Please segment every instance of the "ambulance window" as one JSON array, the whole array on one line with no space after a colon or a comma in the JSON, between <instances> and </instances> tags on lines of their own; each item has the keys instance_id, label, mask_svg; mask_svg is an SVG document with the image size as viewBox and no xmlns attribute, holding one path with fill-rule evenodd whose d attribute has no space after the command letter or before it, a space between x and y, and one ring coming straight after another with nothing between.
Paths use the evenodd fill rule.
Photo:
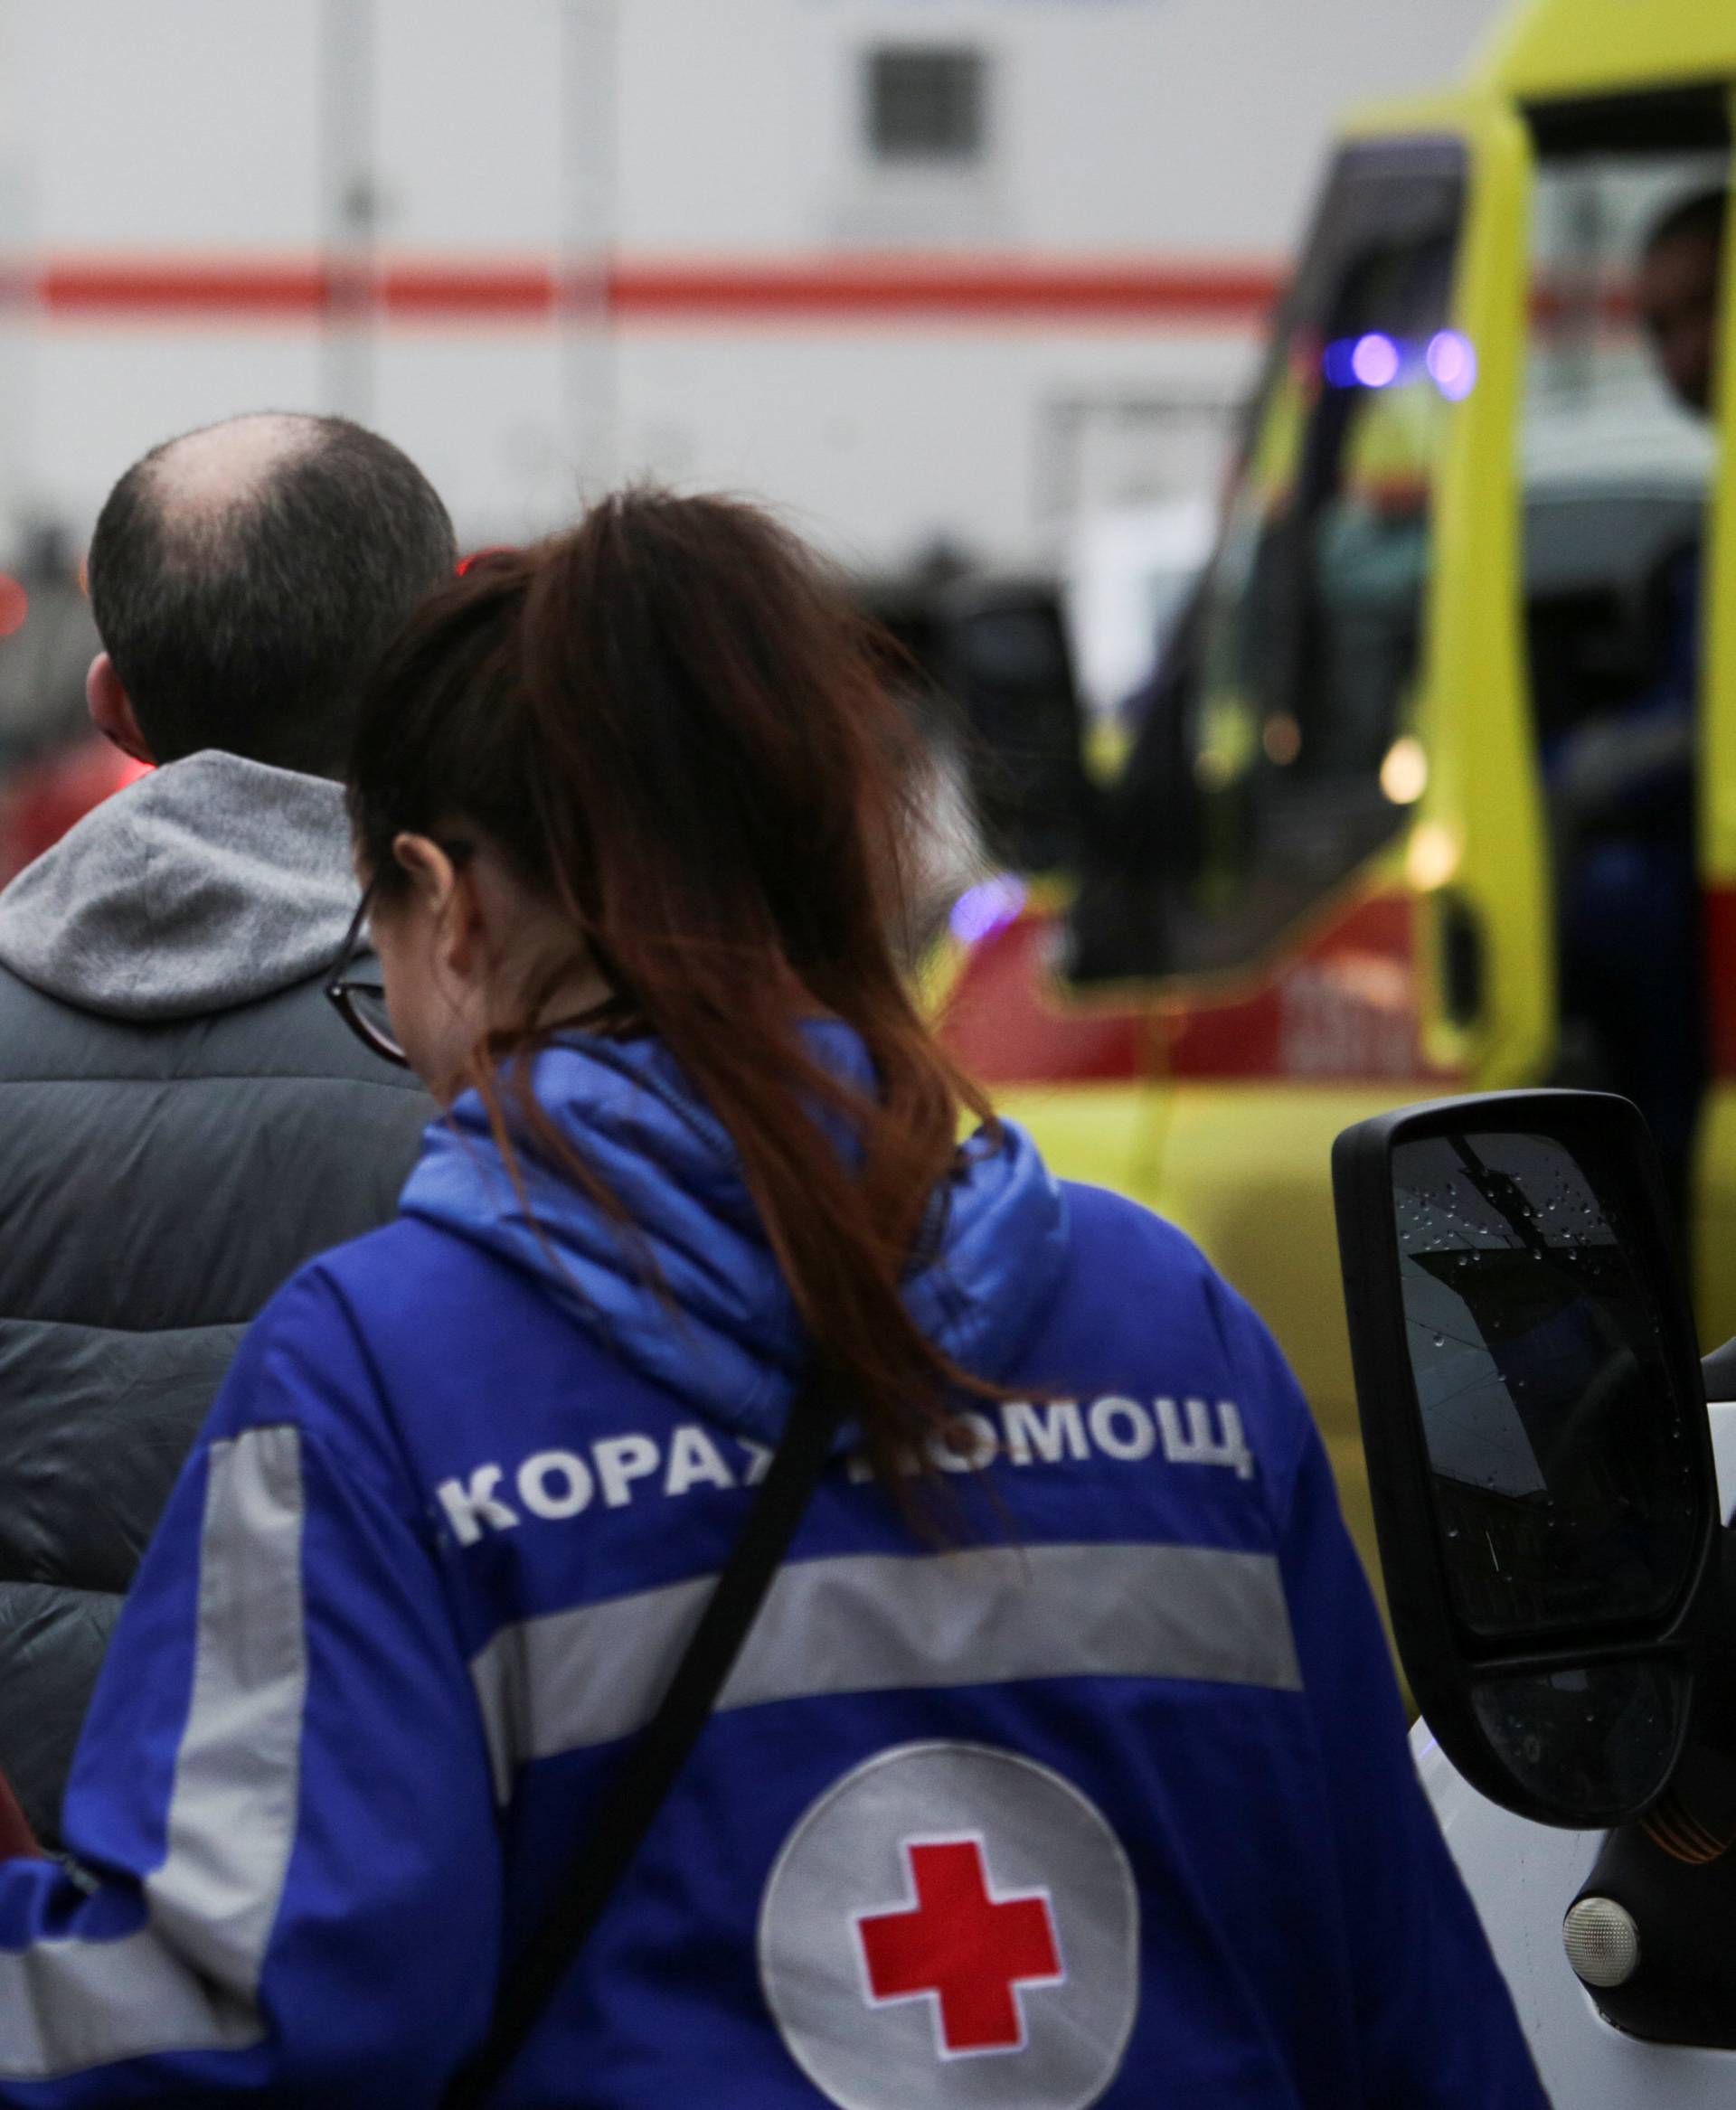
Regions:
<instances>
[{"instance_id":1,"label":"ambulance window","mask_svg":"<svg viewBox=\"0 0 1736 2110\"><path fill-rule=\"evenodd\" d=\"M1165 939L1171 969L1208 968L1245 959L1346 876L1396 829L1417 789L1404 778L1402 741L1420 664L1432 485L1451 406L1475 381L1474 352L1450 327L1450 296L1463 194L1463 152L1454 141L1421 141L1349 149L1337 164L1278 332L1199 617L1179 743L1184 836Z\"/></svg>"},{"instance_id":2,"label":"ambulance window","mask_svg":"<svg viewBox=\"0 0 1736 2110\"><path fill-rule=\"evenodd\" d=\"M1537 728L1547 758L1580 726L1641 698L1671 655L1677 577L1697 546L1715 440L1706 405L1728 147L1684 126L1671 145L1656 145L1643 130L1635 143L1543 127L1533 221L1531 335L1524 438L1528 635Z\"/></svg>"}]
</instances>

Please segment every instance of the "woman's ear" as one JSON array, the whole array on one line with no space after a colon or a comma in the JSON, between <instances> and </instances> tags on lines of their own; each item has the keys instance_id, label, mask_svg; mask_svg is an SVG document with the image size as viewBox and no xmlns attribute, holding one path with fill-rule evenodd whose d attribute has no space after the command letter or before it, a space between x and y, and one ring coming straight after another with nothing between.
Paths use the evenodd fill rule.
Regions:
<instances>
[{"instance_id":1,"label":"woman's ear","mask_svg":"<svg viewBox=\"0 0 1736 2110\"><path fill-rule=\"evenodd\" d=\"M393 860L410 878L412 890L423 906L438 912L450 895L456 875L450 858L437 842L427 836L406 831L394 836L391 849Z\"/></svg>"},{"instance_id":2,"label":"woman's ear","mask_svg":"<svg viewBox=\"0 0 1736 2110\"><path fill-rule=\"evenodd\" d=\"M441 965L460 980L472 978L486 954L486 934L477 892L441 844L428 836L406 832L393 839L393 858L410 878L413 896L431 918Z\"/></svg>"}]
</instances>

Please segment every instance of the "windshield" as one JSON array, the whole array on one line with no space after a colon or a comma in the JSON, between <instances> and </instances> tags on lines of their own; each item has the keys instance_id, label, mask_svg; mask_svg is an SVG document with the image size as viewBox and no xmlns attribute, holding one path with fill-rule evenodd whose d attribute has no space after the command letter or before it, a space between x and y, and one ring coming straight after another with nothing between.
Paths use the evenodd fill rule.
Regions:
<instances>
[{"instance_id":1,"label":"windshield","mask_svg":"<svg viewBox=\"0 0 1736 2110\"><path fill-rule=\"evenodd\" d=\"M1278 334L1201 612L1179 747L1191 840L1171 938L1179 967L1231 965L1268 941L1392 833L1418 792L1395 749L1407 730L1421 664L1433 485L1453 407L1476 384L1476 352L1450 325L1450 301L1463 193L1462 150L1451 141L1351 148L1336 167Z\"/></svg>"}]
</instances>

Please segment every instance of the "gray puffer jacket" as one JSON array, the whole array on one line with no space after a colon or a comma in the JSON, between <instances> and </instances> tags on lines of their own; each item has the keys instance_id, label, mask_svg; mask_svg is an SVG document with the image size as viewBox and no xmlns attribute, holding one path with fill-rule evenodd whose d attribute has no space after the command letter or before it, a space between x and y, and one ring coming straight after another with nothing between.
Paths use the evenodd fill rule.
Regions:
<instances>
[{"instance_id":1,"label":"gray puffer jacket","mask_svg":"<svg viewBox=\"0 0 1736 2110\"><path fill-rule=\"evenodd\" d=\"M69 1759L122 1596L243 1329L284 1277L311 1255L391 1217L432 1107L410 1079L368 1054L331 1010L321 987L355 904L341 790L335 785L208 751L160 769L97 809L0 895L0 1760L40 1837L53 1842Z\"/></svg>"}]
</instances>

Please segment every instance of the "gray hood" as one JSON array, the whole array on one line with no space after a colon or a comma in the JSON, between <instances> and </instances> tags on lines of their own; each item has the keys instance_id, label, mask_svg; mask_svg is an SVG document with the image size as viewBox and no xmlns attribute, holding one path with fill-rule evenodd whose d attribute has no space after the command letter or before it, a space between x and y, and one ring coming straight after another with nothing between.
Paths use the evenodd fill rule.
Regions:
<instances>
[{"instance_id":1,"label":"gray hood","mask_svg":"<svg viewBox=\"0 0 1736 2110\"><path fill-rule=\"evenodd\" d=\"M343 791L335 783L208 749L160 768L101 804L0 893L0 965L44 994L107 1016L140 1022L170 1020L230 1009L266 997L312 975L334 959L357 902Z\"/></svg>"}]
</instances>

